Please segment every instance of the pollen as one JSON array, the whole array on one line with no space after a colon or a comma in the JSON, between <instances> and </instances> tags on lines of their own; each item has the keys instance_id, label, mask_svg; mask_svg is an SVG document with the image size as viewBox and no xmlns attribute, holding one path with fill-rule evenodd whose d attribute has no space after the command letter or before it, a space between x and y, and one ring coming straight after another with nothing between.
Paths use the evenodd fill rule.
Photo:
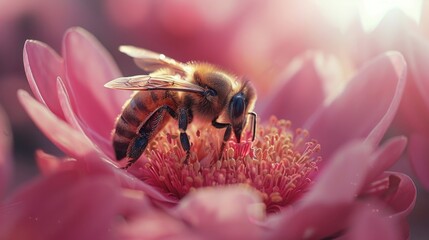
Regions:
<instances>
[{"instance_id":1,"label":"pollen","mask_svg":"<svg viewBox=\"0 0 429 240\"><path fill-rule=\"evenodd\" d=\"M276 212L291 203L305 193L317 169L317 165L323 159L318 154L321 145L315 140L310 138L309 131L302 129L292 129L291 121L281 120L273 117L265 124L259 124L256 134L256 138L252 143L250 131L245 133L242 143L236 143L232 137L222 154L220 148L223 136L223 131L209 126L196 129L191 128L187 130L192 142L190 162L184 165L185 153L181 147L177 131L173 125L166 127L162 133L155 139L146 153L144 161L132 169L132 173L143 181L159 189L168 196L178 200L184 197L189 192L202 187L214 187L224 185L238 184L252 189L258 193L265 203L267 212Z\"/></svg>"}]
</instances>

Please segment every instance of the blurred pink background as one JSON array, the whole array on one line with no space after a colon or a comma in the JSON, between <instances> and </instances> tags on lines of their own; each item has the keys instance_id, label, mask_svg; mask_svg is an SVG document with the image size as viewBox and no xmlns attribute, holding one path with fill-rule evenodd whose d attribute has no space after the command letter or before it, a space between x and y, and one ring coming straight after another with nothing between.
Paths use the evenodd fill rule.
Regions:
<instances>
[{"instance_id":1,"label":"blurred pink background","mask_svg":"<svg viewBox=\"0 0 429 240\"><path fill-rule=\"evenodd\" d=\"M0 105L5 109L13 128L15 169L11 189L38 175L34 160L35 149L42 149L50 153L61 154L38 130L21 107L16 97L16 90L21 89L29 90L23 67L22 56L23 45L26 39L35 39L45 42L60 53L62 35L69 27L80 26L94 34L113 56L124 75L138 74L139 70L129 58L118 52L118 45L129 44L163 53L181 61L199 60L211 62L252 80L261 96L268 96L275 87L275 80L289 73L303 58L314 57L316 69L330 69L327 73L336 73L325 77L331 80L334 92L366 60L386 50L403 50L400 45L392 44L386 49L373 39L390 38L385 28L389 27L388 21L392 21L425 39L429 45L429 4L419 1L402 1L328 0L288 1L276 0L272 1L238 0L218 2L205 0L125 0L121 1L109 0L84 1L68 0L61 1L51 0L0 0ZM410 217L411 239L427 239L429 232L427 225L429 218L429 192L422 188L405 158L393 168L405 172L415 180L418 190L416 207ZM262 109L264 105L257 105L255 110ZM392 133L400 130L392 129Z\"/></svg>"}]
</instances>

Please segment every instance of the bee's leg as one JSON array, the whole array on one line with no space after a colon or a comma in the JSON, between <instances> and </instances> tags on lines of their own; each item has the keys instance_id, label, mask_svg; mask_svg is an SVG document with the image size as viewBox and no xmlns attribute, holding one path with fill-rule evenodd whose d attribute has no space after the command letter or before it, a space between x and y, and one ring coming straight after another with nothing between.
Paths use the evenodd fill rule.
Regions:
<instances>
[{"instance_id":1,"label":"bee's leg","mask_svg":"<svg viewBox=\"0 0 429 240\"><path fill-rule=\"evenodd\" d=\"M130 160L124 168L126 169L136 162L145 150L154 133L156 133L160 124L163 120L165 116L165 112L169 113L175 119L177 116L176 112L173 109L166 105L165 105L158 108L150 114L147 120L143 123L139 129L136 137L131 141L127 150L127 156Z\"/></svg>"},{"instance_id":2,"label":"bee's leg","mask_svg":"<svg viewBox=\"0 0 429 240\"><path fill-rule=\"evenodd\" d=\"M186 157L184 161L185 164L187 164L189 160L190 154L190 147L189 138L186 132L188 123L189 123L189 118L190 116L189 109L184 108L180 108L178 112L178 122L180 133L180 139L181 145L184 151L186 151Z\"/></svg>"},{"instance_id":3,"label":"bee's leg","mask_svg":"<svg viewBox=\"0 0 429 240\"><path fill-rule=\"evenodd\" d=\"M217 118L216 118L212 121L212 125L216 128L220 129L222 128L226 128L224 135L223 140L220 151L219 160L222 156L223 152L226 145L226 142L230 139L232 131L232 125L229 123L221 123L217 122Z\"/></svg>"}]
</instances>

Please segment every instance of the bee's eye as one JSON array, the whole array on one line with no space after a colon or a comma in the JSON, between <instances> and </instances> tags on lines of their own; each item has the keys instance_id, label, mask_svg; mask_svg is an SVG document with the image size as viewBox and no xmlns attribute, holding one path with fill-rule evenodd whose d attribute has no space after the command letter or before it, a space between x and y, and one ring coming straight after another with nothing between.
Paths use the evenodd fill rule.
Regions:
<instances>
[{"instance_id":1,"label":"bee's eye","mask_svg":"<svg viewBox=\"0 0 429 240\"><path fill-rule=\"evenodd\" d=\"M244 112L245 108L245 100L243 94L239 93L239 94L234 95L231 100L230 107L230 112L232 117L234 118L238 118L242 116Z\"/></svg>"}]
</instances>

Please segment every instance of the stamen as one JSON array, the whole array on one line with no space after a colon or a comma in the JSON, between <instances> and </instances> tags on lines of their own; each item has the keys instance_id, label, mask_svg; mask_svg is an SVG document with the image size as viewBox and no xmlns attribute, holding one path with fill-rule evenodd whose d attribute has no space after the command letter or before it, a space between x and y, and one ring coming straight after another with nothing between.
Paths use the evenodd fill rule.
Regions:
<instances>
[{"instance_id":1,"label":"stamen","mask_svg":"<svg viewBox=\"0 0 429 240\"><path fill-rule=\"evenodd\" d=\"M223 185L238 184L252 188L260 194L266 206L267 212L276 212L282 207L291 203L307 190L308 185L312 180L312 175L317 169L317 164L322 160L317 154L321 148L317 141L309 138L309 131L302 129L291 130L291 121L279 120L273 116L267 124L259 124L256 133L256 138L253 143L250 138L246 141L239 143L232 141L227 142L224 153L219 152L222 139L221 131L210 127L197 129L190 127L187 132L192 142L191 153L188 165L181 162L187 154L181 149L177 129L170 125L154 140L146 154L146 162L133 173L142 180L158 188L167 195L175 199L181 199L189 192L198 188ZM247 136L253 135L246 132Z\"/></svg>"}]
</instances>

